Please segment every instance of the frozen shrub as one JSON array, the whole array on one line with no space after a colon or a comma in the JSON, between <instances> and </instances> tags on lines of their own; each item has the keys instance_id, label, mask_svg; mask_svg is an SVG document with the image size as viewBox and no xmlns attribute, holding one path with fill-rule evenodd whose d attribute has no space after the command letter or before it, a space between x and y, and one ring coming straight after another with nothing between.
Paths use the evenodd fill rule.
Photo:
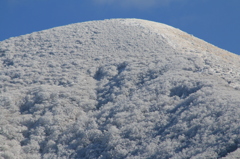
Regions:
<instances>
[{"instance_id":1,"label":"frozen shrub","mask_svg":"<svg viewBox=\"0 0 240 159\"><path fill-rule=\"evenodd\" d=\"M0 43L0 158L39 159L60 158L64 159L75 158L97 158L101 159L114 158L138 159L143 158L159 158L180 159L191 158L195 159L206 158L233 158L239 157L240 95L238 88L240 84L239 75L240 61L239 57L166 25L137 19L117 19L68 25L9 39Z\"/></svg>"}]
</instances>

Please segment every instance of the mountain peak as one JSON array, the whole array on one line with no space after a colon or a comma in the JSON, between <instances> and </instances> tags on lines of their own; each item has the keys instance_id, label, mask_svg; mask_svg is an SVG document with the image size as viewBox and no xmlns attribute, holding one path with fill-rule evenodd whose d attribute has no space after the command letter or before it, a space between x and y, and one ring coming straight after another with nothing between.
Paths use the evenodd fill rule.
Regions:
<instances>
[{"instance_id":1,"label":"mountain peak","mask_svg":"<svg viewBox=\"0 0 240 159\"><path fill-rule=\"evenodd\" d=\"M5 158L55 158L209 158L230 158L239 154L239 148L240 86L239 74L240 60L238 56L214 46L180 30L164 24L138 19L110 19L112 20L94 21L67 25L8 39L0 43L0 111L0 157Z\"/></svg>"}]
</instances>

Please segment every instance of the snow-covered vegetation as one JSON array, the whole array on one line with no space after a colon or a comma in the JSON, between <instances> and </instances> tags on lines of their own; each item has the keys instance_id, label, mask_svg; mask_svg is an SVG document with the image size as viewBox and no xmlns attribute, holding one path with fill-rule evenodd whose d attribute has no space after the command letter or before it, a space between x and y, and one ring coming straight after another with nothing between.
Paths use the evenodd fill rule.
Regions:
<instances>
[{"instance_id":1,"label":"snow-covered vegetation","mask_svg":"<svg viewBox=\"0 0 240 159\"><path fill-rule=\"evenodd\" d=\"M239 56L218 48L179 30L163 24L137 19L112 19L114 20L95 21L68 25L13 38L0 42L0 157L6 159L28 159L87 158L91 159L124 158L133 159L146 158L177 159L201 159L234 158L240 157L240 60Z\"/></svg>"}]
</instances>

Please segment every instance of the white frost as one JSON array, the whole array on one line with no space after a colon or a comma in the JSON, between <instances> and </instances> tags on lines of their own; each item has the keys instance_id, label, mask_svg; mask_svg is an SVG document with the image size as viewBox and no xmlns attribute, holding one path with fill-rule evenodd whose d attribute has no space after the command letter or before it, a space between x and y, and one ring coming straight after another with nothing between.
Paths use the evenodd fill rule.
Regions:
<instances>
[{"instance_id":1,"label":"white frost","mask_svg":"<svg viewBox=\"0 0 240 159\"><path fill-rule=\"evenodd\" d=\"M169 158L173 159L198 158L231 158L232 156L239 157L240 104L240 75L239 71L240 60L238 56L216 47L179 30L164 24L135 19L112 19L114 20L95 21L68 25L13 38L0 42L0 154L1 158L92 158Z\"/></svg>"}]
</instances>

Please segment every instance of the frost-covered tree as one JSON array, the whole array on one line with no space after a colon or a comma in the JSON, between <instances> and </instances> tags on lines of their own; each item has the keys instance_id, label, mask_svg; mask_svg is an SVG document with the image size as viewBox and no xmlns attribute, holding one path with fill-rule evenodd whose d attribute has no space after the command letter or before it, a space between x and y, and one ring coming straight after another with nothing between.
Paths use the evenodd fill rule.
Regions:
<instances>
[{"instance_id":1,"label":"frost-covered tree","mask_svg":"<svg viewBox=\"0 0 240 159\"><path fill-rule=\"evenodd\" d=\"M109 20L88 22L68 25L5 40L0 43L0 158L17 158L21 159L44 158L102 158L164 158L178 159L192 158L196 159L209 158L233 158L239 157L240 99L240 80L239 75L240 60L238 56L216 47L179 30L163 24L137 19L115 19Z\"/></svg>"}]
</instances>

